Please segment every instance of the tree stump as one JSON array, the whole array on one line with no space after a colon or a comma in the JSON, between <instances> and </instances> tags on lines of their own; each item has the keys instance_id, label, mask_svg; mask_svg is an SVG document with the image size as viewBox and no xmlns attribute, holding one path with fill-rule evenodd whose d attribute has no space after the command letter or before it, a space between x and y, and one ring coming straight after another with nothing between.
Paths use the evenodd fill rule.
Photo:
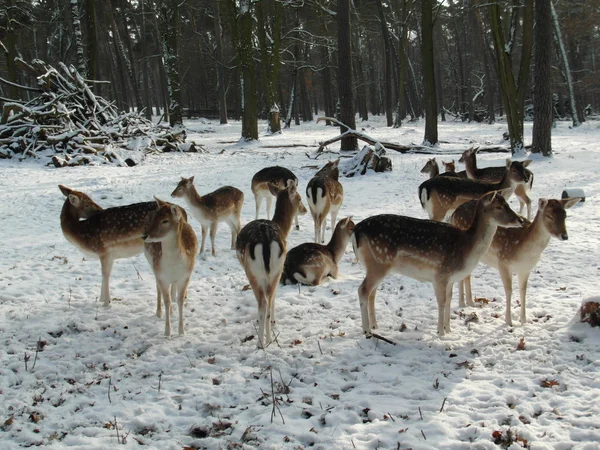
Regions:
<instances>
[{"instance_id":1,"label":"tree stump","mask_svg":"<svg viewBox=\"0 0 600 450\"><path fill-rule=\"evenodd\" d=\"M595 297L590 297L584 300L580 312L580 321L583 323L588 323L593 327L600 326L600 295Z\"/></svg>"},{"instance_id":2,"label":"tree stump","mask_svg":"<svg viewBox=\"0 0 600 450\"><path fill-rule=\"evenodd\" d=\"M392 170L392 163L391 159L385 156L386 152L385 148L380 143L376 143L375 146L364 146L363 149L350 159L342 162L340 165L340 170L343 175L347 177L352 177L356 175L364 175L370 169L376 172L384 172Z\"/></svg>"}]
</instances>

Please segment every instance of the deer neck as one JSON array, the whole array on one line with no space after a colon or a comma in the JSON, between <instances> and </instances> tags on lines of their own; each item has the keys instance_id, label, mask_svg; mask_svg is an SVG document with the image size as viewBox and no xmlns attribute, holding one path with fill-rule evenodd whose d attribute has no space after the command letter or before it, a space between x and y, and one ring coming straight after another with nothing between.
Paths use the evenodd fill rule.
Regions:
<instances>
[{"instance_id":1,"label":"deer neck","mask_svg":"<svg viewBox=\"0 0 600 450\"><path fill-rule=\"evenodd\" d=\"M477 171L478 170L477 166L477 162L475 154L473 154L465 158L464 163L465 161L465 166L466 172L469 178L471 178L476 179Z\"/></svg>"},{"instance_id":2,"label":"deer neck","mask_svg":"<svg viewBox=\"0 0 600 450\"><path fill-rule=\"evenodd\" d=\"M185 253L185 248L183 240L183 220L180 220L175 229L174 232L170 233L161 241L162 253L164 255L167 257L170 255L177 255Z\"/></svg>"},{"instance_id":3,"label":"deer neck","mask_svg":"<svg viewBox=\"0 0 600 450\"><path fill-rule=\"evenodd\" d=\"M79 218L77 214L76 208L67 199L65 202L61 211L61 227L63 231L68 230L72 232L76 232L79 227Z\"/></svg>"},{"instance_id":4,"label":"deer neck","mask_svg":"<svg viewBox=\"0 0 600 450\"><path fill-rule=\"evenodd\" d=\"M531 225L523 229L524 231L521 240L529 243L531 246L539 249L541 253L547 246L551 238L551 235L543 222L543 212L538 211Z\"/></svg>"},{"instance_id":5,"label":"deer neck","mask_svg":"<svg viewBox=\"0 0 600 450\"><path fill-rule=\"evenodd\" d=\"M345 253L345 249L347 245L350 238L346 232L346 231L340 228L335 229L331 239L326 246L331 255L335 263L338 264Z\"/></svg>"},{"instance_id":6,"label":"deer neck","mask_svg":"<svg viewBox=\"0 0 600 450\"><path fill-rule=\"evenodd\" d=\"M293 220L296 210L288 198L286 193L283 198L279 196L276 202L275 210L272 221L277 224L280 228L282 232L282 238L286 239L289 232L291 228Z\"/></svg>"},{"instance_id":7,"label":"deer neck","mask_svg":"<svg viewBox=\"0 0 600 450\"><path fill-rule=\"evenodd\" d=\"M483 205L479 202L472 225L466 232L467 242L465 246L471 258L475 258L477 262L483 254L488 250L498 227L497 224L491 222L489 218L484 214Z\"/></svg>"},{"instance_id":8,"label":"deer neck","mask_svg":"<svg viewBox=\"0 0 600 450\"><path fill-rule=\"evenodd\" d=\"M185 191L184 199L190 206L194 206L198 207L201 205L202 201L202 196L199 195L194 185L190 183L190 185Z\"/></svg>"},{"instance_id":9,"label":"deer neck","mask_svg":"<svg viewBox=\"0 0 600 450\"><path fill-rule=\"evenodd\" d=\"M430 172L430 178L433 178L439 175L440 171L439 172L439 167L436 162L436 164L433 165Z\"/></svg>"}]
</instances>

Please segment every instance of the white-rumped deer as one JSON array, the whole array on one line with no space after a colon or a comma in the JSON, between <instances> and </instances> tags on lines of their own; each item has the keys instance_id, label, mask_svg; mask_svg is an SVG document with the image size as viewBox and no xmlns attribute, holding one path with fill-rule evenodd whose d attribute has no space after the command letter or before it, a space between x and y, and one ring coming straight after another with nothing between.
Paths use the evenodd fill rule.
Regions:
<instances>
[{"instance_id":1,"label":"white-rumped deer","mask_svg":"<svg viewBox=\"0 0 600 450\"><path fill-rule=\"evenodd\" d=\"M502 196L495 191L485 195L478 201L475 218L469 229L463 230L446 223L388 214L369 217L356 225L352 239L355 254L366 270L366 275L358 290L361 311L363 331L367 337L371 337L371 330L377 328L377 323L374 306L376 290L388 273L393 272L399 273L421 281L432 283L438 306L438 332L441 337L450 330L450 304L453 283L462 279L471 272L489 246L498 226L521 227L523 219L512 211Z\"/></svg>"},{"instance_id":2,"label":"white-rumped deer","mask_svg":"<svg viewBox=\"0 0 600 450\"><path fill-rule=\"evenodd\" d=\"M238 234L241 228L240 216L244 198L243 192L236 188L231 186L224 186L212 192L202 196L199 195L194 185L194 177L186 178L182 177L181 180L171 195L174 198L183 198L190 208L192 214L200 224L202 235L200 253L204 253L207 232L210 230L210 237L212 249L212 255L216 256L215 243L215 237L219 222L226 222L231 230L231 249L235 249L235 242Z\"/></svg>"},{"instance_id":3,"label":"white-rumped deer","mask_svg":"<svg viewBox=\"0 0 600 450\"><path fill-rule=\"evenodd\" d=\"M458 162L465 164L466 172L468 178L486 182L498 182L502 179L506 172L506 167L500 166L481 168L477 168L477 154L478 148L470 148L464 152ZM518 185L515 190L515 196L519 199L520 207L519 213L522 214L525 206L527 207L527 218L531 220L531 200L527 194L532 188L534 176L530 170L526 169L525 171L528 176L527 183Z\"/></svg>"},{"instance_id":4,"label":"white-rumped deer","mask_svg":"<svg viewBox=\"0 0 600 450\"><path fill-rule=\"evenodd\" d=\"M325 166L319 170L309 182L306 189L307 201L314 221L315 237L315 242L320 244L324 242L327 215L330 214L332 233L335 226L337 215L343 201L344 193L342 184L338 181L339 175L339 159L327 162Z\"/></svg>"},{"instance_id":5,"label":"white-rumped deer","mask_svg":"<svg viewBox=\"0 0 600 450\"><path fill-rule=\"evenodd\" d=\"M281 280L283 284L295 284L299 283L314 286L319 285L328 275L333 278L337 278L339 270L338 265L345 252L347 245L354 230L355 225L350 216L340 220L336 226L330 241L327 245L315 243L304 243L291 249L287 254Z\"/></svg>"},{"instance_id":6,"label":"white-rumped deer","mask_svg":"<svg viewBox=\"0 0 600 450\"><path fill-rule=\"evenodd\" d=\"M110 303L109 282L113 264L115 259L125 258L137 255L144 251L144 243L141 237L147 216L156 209L156 202L146 202L105 209L100 208L84 193L59 185L60 190L66 197L61 213L61 227L64 235L68 241L74 245L87 256L101 260L102 282L100 301L107 307Z\"/></svg>"},{"instance_id":7,"label":"white-rumped deer","mask_svg":"<svg viewBox=\"0 0 600 450\"><path fill-rule=\"evenodd\" d=\"M532 162L528 160L523 162L506 160L505 176L498 183L488 183L464 178L448 177L436 177L425 181L419 187L419 197L422 206L427 212L430 219L441 221L461 204L473 199L477 199L488 192L502 190L504 195L507 199L519 184L523 184L529 181L529 176L525 168Z\"/></svg>"},{"instance_id":8,"label":"white-rumped deer","mask_svg":"<svg viewBox=\"0 0 600 450\"><path fill-rule=\"evenodd\" d=\"M292 225L293 220L298 211L306 213L306 209L296 188L296 183L290 179L285 189L280 189L270 184L271 193L277 197L274 215L272 220L254 220L244 226L238 235L236 242L236 251L239 262L243 267L258 304L259 325L258 330L258 347L262 348L271 343L272 339L271 327L275 320L275 294L281 275L286 255L286 239Z\"/></svg>"},{"instance_id":9,"label":"white-rumped deer","mask_svg":"<svg viewBox=\"0 0 600 450\"><path fill-rule=\"evenodd\" d=\"M171 333L171 299L176 300L179 312L179 336L184 334L183 310L188 286L194 267L198 248L196 235L191 226L187 221L185 212L180 206L165 202L155 197L157 208L149 215L144 228L142 238L145 244L145 255L155 275L157 288L157 316L161 318L162 314L160 307L161 295L164 301L165 311L165 336L169 337Z\"/></svg>"},{"instance_id":10,"label":"white-rumped deer","mask_svg":"<svg viewBox=\"0 0 600 450\"><path fill-rule=\"evenodd\" d=\"M298 178L289 169L279 166L271 166L259 170L253 177L251 181L251 189L255 197L255 204L256 210L255 219L258 219L260 207L263 199L266 199L266 208L267 218L271 218L271 212L272 202L274 197L268 185L273 185L281 189L285 188L288 184L288 180L292 180L298 188ZM297 231L299 226L297 215L294 219Z\"/></svg>"},{"instance_id":11,"label":"white-rumped deer","mask_svg":"<svg viewBox=\"0 0 600 450\"><path fill-rule=\"evenodd\" d=\"M542 253L549 243L552 236L562 240L568 240L568 235L566 229L566 210L580 202L580 197L562 200L548 199L539 199L538 210L533 222L527 221L523 227L518 229L506 228L498 228L490 246L486 253L481 257L481 262L498 270L504 287L506 298L505 322L512 327L511 301L512 297L512 275L517 273L521 305L520 318L521 324L526 324L526 296L528 280L531 272L540 260ZM474 212L474 206L471 201L460 206L452 216L452 223L462 228L468 227L473 220ZM459 288L460 294L459 304L464 305L463 294L466 289L467 305L473 306L470 275L464 279L465 289Z\"/></svg>"}]
</instances>

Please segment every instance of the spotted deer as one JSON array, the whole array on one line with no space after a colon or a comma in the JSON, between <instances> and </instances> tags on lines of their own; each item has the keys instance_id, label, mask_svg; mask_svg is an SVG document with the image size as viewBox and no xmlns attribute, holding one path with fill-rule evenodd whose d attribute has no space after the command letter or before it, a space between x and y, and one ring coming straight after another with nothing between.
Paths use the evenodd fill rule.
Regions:
<instances>
[{"instance_id":1,"label":"spotted deer","mask_svg":"<svg viewBox=\"0 0 600 450\"><path fill-rule=\"evenodd\" d=\"M438 334L441 336L450 331L450 304L453 283L462 279L471 272L489 246L498 226L513 227L521 227L523 219L512 211L502 196L495 191L483 196L477 203L475 218L470 227L464 230L446 223L388 214L372 216L357 224L352 237L352 242L356 256L366 270L366 275L358 290L361 311L363 331L368 338L372 336L372 330L378 327L374 307L377 288L390 272L396 272L424 282L432 282L438 306Z\"/></svg>"},{"instance_id":2,"label":"spotted deer","mask_svg":"<svg viewBox=\"0 0 600 450\"><path fill-rule=\"evenodd\" d=\"M226 222L231 230L231 249L235 249L235 242L241 227L240 215L244 200L244 196L243 192L236 188L231 186L224 186L212 192L202 196L199 195L194 185L194 177L187 178L181 177L181 180L171 194L172 198L183 198L190 208L192 214L201 225L202 235L200 253L204 253L207 232L210 230L210 237L212 249L212 256L216 256L215 242L215 238L219 222Z\"/></svg>"},{"instance_id":3,"label":"spotted deer","mask_svg":"<svg viewBox=\"0 0 600 450\"><path fill-rule=\"evenodd\" d=\"M61 228L66 239L89 257L100 259L102 275L102 283L100 300L105 307L109 306L111 299L109 289L109 282L114 260L138 255L144 251L144 243L141 237L143 233L143 228L148 215L156 209L156 202L146 202L117 207L102 209L97 205L84 193L59 185L60 190L66 197L61 213Z\"/></svg>"},{"instance_id":4,"label":"spotted deer","mask_svg":"<svg viewBox=\"0 0 600 450\"><path fill-rule=\"evenodd\" d=\"M141 237L145 245L145 255L151 267L156 279L157 289L157 316L161 318L162 312L160 307L161 295L164 301L165 313L165 336L169 337L171 333L171 324L170 320L172 299L177 302L179 314L179 335L184 335L183 308L191 275L193 271L198 248L197 237L191 226L187 221L186 213L181 207L161 200L155 197L157 208L148 217Z\"/></svg>"},{"instance_id":5,"label":"spotted deer","mask_svg":"<svg viewBox=\"0 0 600 450\"><path fill-rule=\"evenodd\" d=\"M526 171L526 167L530 164L530 160L522 162L507 159L505 174L499 182L493 183L453 177L436 177L425 181L419 187L419 196L422 206L427 212L430 219L441 221L461 204L469 200L476 199L489 192L493 191L502 190L504 197L508 198L519 184L523 184L529 182L529 175Z\"/></svg>"},{"instance_id":6,"label":"spotted deer","mask_svg":"<svg viewBox=\"0 0 600 450\"><path fill-rule=\"evenodd\" d=\"M319 170L309 182L306 189L307 201L314 222L315 236L315 242L320 244L324 242L327 215L330 214L332 233L335 225L338 212L342 204L344 193L342 184L338 181L339 175L339 159L327 162L325 166Z\"/></svg>"},{"instance_id":7,"label":"spotted deer","mask_svg":"<svg viewBox=\"0 0 600 450\"><path fill-rule=\"evenodd\" d=\"M263 348L272 342L271 328L275 321L275 294L282 272L287 250L286 239L292 226L292 222L298 211L306 211L293 180L289 180L284 190L270 184L271 193L276 197L275 211L272 220L261 219L252 221L243 227L236 240L236 252L238 260L243 267L258 304L259 325L258 330L258 347Z\"/></svg>"},{"instance_id":8,"label":"spotted deer","mask_svg":"<svg viewBox=\"0 0 600 450\"><path fill-rule=\"evenodd\" d=\"M445 168L445 172L441 173L440 172L438 164L435 158L430 158L427 162L423 167L420 172L428 174L430 179L439 176L450 176L463 178L467 177L465 171L457 172L456 171L454 160L448 163L441 161Z\"/></svg>"},{"instance_id":9,"label":"spotted deer","mask_svg":"<svg viewBox=\"0 0 600 450\"><path fill-rule=\"evenodd\" d=\"M526 221L523 227L518 229L506 228L498 228L489 248L480 261L498 270L505 290L506 302L505 322L512 327L511 301L512 297L512 275L517 273L521 304L520 319L522 325L526 323L526 296L528 280L531 272L540 260L542 253L549 243L552 236L564 241L568 239L566 227L566 210L578 203L581 198L561 199L539 199L537 214L532 222ZM474 205L471 201L460 206L453 214L451 220L458 227L465 228L469 226L474 216ZM466 289L467 305L473 306L471 291L470 273L464 280L465 289L459 289L460 304L464 305L463 294Z\"/></svg>"},{"instance_id":10,"label":"spotted deer","mask_svg":"<svg viewBox=\"0 0 600 450\"><path fill-rule=\"evenodd\" d=\"M271 218L271 212L272 202L274 197L269 187L269 183L282 189L286 187L289 180L292 180L298 187L298 178L289 169L279 166L271 166L259 170L253 177L251 181L251 189L255 197L256 214L254 218L258 220L261 203L264 198L266 201L266 208L267 218ZM296 215L295 220L296 229L299 230L298 218Z\"/></svg>"},{"instance_id":11,"label":"spotted deer","mask_svg":"<svg viewBox=\"0 0 600 450\"><path fill-rule=\"evenodd\" d=\"M506 172L506 167L502 166L489 167L481 169L477 167L477 154L478 148L470 148L464 152L458 162L465 164L466 172L468 178L486 182L498 182L502 179ZM519 199L520 207L519 213L522 214L525 206L527 207L527 218L531 220L531 200L528 193L532 188L534 177L532 172L528 169L524 170L528 176L528 181L524 184L518 185L515 190L515 196Z\"/></svg>"},{"instance_id":12,"label":"spotted deer","mask_svg":"<svg viewBox=\"0 0 600 450\"><path fill-rule=\"evenodd\" d=\"M338 265L345 252L347 245L354 230L355 225L350 216L339 221L329 242L327 245L315 243L304 243L291 249L287 254L281 280L283 284L296 284L298 283L315 286L320 284L328 275L333 278L337 278L339 272Z\"/></svg>"}]
</instances>

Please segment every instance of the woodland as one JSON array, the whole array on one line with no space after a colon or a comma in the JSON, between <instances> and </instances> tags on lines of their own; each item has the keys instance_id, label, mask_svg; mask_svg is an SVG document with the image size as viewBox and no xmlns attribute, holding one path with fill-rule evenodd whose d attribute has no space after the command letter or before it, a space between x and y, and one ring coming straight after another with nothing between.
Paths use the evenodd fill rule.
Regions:
<instances>
[{"instance_id":1,"label":"woodland","mask_svg":"<svg viewBox=\"0 0 600 450\"><path fill-rule=\"evenodd\" d=\"M140 128L150 128L153 115L172 126L164 143L185 141L178 133L184 118L201 117L221 121L242 120L241 139L258 139L258 119L268 119L269 134L324 116L337 119L342 132L373 115L384 115L388 127L401 127L404 122L426 118L423 145L438 144L437 122L451 120L492 123L501 116L508 125L507 139L514 154L524 148L523 120L534 120L533 142L528 150L551 155L551 129L553 120L571 120L574 128L600 111L600 90L597 62L600 45L600 2L596 0L463 0L354 0L164 0L3 0L0 7L0 103L3 107L0 138L14 143L19 123L7 128L16 112L32 118L27 108L33 101L39 108L57 100L53 95L68 83L81 91L61 91L62 99L79 95L88 99L66 110L111 112L111 116L93 126L119 123L117 134L126 127L121 118L147 120ZM348 135L341 140L342 150L357 150L356 136ZM91 154L105 135L115 132L113 127L96 135L87 150ZM59 82L42 79L45 74L66 79ZM83 119L81 129L91 126Z\"/></svg>"}]
</instances>

